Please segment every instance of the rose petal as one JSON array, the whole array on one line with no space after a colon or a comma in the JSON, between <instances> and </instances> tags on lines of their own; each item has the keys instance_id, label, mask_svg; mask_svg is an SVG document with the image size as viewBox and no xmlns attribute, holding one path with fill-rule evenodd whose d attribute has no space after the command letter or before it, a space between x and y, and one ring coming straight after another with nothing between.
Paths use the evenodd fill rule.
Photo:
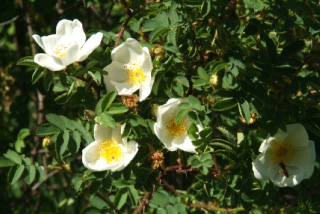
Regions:
<instances>
[{"instance_id":1,"label":"rose petal","mask_svg":"<svg viewBox=\"0 0 320 214\"><path fill-rule=\"evenodd\" d=\"M130 95L132 94L139 89L139 86L134 85L134 86L131 85L127 82L120 83L113 81L109 81L109 83L108 83L108 79L107 82L104 83L107 84L111 84L107 87L113 88L115 88L115 91L117 91L119 95ZM108 90L109 92L109 89L107 88ZM104 80L106 80L105 78Z\"/></svg>"},{"instance_id":2,"label":"rose petal","mask_svg":"<svg viewBox=\"0 0 320 214\"><path fill-rule=\"evenodd\" d=\"M288 136L286 140L291 143L294 147L303 147L308 145L309 143L308 134L304 127L300 124L289 124L291 125L287 125L287 134Z\"/></svg>"},{"instance_id":3,"label":"rose petal","mask_svg":"<svg viewBox=\"0 0 320 214\"><path fill-rule=\"evenodd\" d=\"M67 48L66 52L66 56L62 58L61 59L61 60L63 64L63 65L67 66L77 61L78 57L80 53L80 49L79 45L75 43L75 44L72 45Z\"/></svg>"},{"instance_id":4,"label":"rose petal","mask_svg":"<svg viewBox=\"0 0 320 214\"><path fill-rule=\"evenodd\" d=\"M153 77L151 78L149 80L149 78L146 80L144 86L143 84L139 91L139 100L140 102L144 100L150 95L155 78Z\"/></svg>"},{"instance_id":5,"label":"rose petal","mask_svg":"<svg viewBox=\"0 0 320 214\"><path fill-rule=\"evenodd\" d=\"M112 129L104 126L103 125L95 124L94 129L94 137L95 141L97 141L99 143L105 142L106 140L110 140L112 137Z\"/></svg>"},{"instance_id":6,"label":"rose petal","mask_svg":"<svg viewBox=\"0 0 320 214\"><path fill-rule=\"evenodd\" d=\"M116 61L124 65L130 63L130 53L126 45L124 43L114 49L113 50L111 54L112 60L112 61Z\"/></svg>"},{"instance_id":7,"label":"rose petal","mask_svg":"<svg viewBox=\"0 0 320 214\"><path fill-rule=\"evenodd\" d=\"M270 164L270 161L263 153L256 158L252 164L252 167L254 174L255 177L260 180L266 180L270 178L270 177L268 173L268 168Z\"/></svg>"},{"instance_id":8,"label":"rose petal","mask_svg":"<svg viewBox=\"0 0 320 214\"><path fill-rule=\"evenodd\" d=\"M154 124L154 131L156 135L159 139L164 145L167 149L171 151L175 151L177 148L172 143L172 142L174 139L174 138L168 131L166 127L159 127L158 122Z\"/></svg>"},{"instance_id":9,"label":"rose petal","mask_svg":"<svg viewBox=\"0 0 320 214\"><path fill-rule=\"evenodd\" d=\"M53 57L46 54L40 53L42 54L36 54L34 58L35 63L36 63L43 67L47 68L52 71L59 71L64 69L65 67L66 66L62 65L60 61L58 61L54 58Z\"/></svg>"},{"instance_id":10,"label":"rose petal","mask_svg":"<svg viewBox=\"0 0 320 214\"><path fill-rule=\"evenodd\" d=\"M113 81L118 82L123 82L128 81L127 70L123 67L125 66L117 61L112 61L112 63L104 68L103 70L107 71L108 73L108 75L105 75L105 79L106 78Z\"/></svg>"},{"instance_id":11,"label":"rose petal","mask_svg":"<svg viewBox=\"0 0 320 214\"><path fill-rule=\"evenodd\" d=\"M86 59L93 51L95 49L100 45L103 35L101 32L98 32L90 37L85 43L82 47L81 49L80 56L78 60L78 61L82 61Z\"/></svg>"},{"instance_id":12,"label":"rose petal","mask_svg":"<svg viewBox=\"0 0 320 214\"><path fill-rule=\"evenodd\" d=\"M143 49L143 56L142 69L145 75L149 76L149 77L151 76L151 72L153 68L153 66L151 58L149 51L149 49L145 47Z\"/></svg>"},{"instance_id":13,"label":"rose petal","mask_svg":"<svg viewBox=\"0 0 320 214\"><path fill-rule=\"evenodd\" d=\"M195 147L192 143L191 139L187 136L181 144L176 144L176 147L186 152L195 153L197 153L195 149Z\"/></svg>"},{"instance_id":14,"label":"rose petal","mask_svg":"<svg viewBox=\"0 0 320 214\"><path fill-rule=\"evenodd\" d=\"M81 47L82 47L85 42L86 37L82 27L82 23L76 19L72 21L63 19L65 20L63 20L59 21L56 28L56 32L57 40L61 42L62 43L69 43L73 42L78 44L80 48Z\"/></svg>"}]
</instances>

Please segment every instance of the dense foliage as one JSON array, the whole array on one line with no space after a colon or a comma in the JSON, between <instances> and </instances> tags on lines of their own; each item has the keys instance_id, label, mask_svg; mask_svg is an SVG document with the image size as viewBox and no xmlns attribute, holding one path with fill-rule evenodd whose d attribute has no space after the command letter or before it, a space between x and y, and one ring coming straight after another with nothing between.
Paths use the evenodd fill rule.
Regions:
<instances>
[{"instance_id":1,"label":"dense foliage","mask_svg":"<svg viewBox=\"0 0 320 214\"><path fill-rule=\"evenodd\" d=\"M0 113L0 180L1 213L181 213L222 213L226 212L253 213L320 213L320 202L319 162L316 161L313 175L296 186L280 188L270 181L261 181L256 179L252 170L252 162L257 158L260 145L267 137L275 135L279 129L286 131L287 124L300 123L306 128L310 139L315 142L316 153L319 154L320 132L320 14L319 0L165 0L161 1L125 0L91 0L67 1L17 0L2 2L0 17L0 90L1 94ZM119 96L115 91L107 91L103 79L108 73L103 69L112 62L111 51L128 39L134 38L150 50L153 62L152 76L155 80L150 95L140 103L135 96ZM33 33L43 36L55 33L56 24L63 19L81 21L88 37L99 32L103 33L102 43L82 63L69 65L63 70L53 72L34 63L34 54L43 52L32 37ZM139 151L127 167L118 172L107 171L95 172L84 167L81 157L83 149L94 141L94 126L95 122L114 129L118 123L126 125L122 136L138 143ZM172 98L184 98L188 101L178 106L179 111L175 120L177 124L186 118L192 123L188 129L188 135L196 148L197 154L186 152L182 150L170 151L164 147L154 132L154 125L157 120L157 108Z\"/></svg>"}]
</instances>

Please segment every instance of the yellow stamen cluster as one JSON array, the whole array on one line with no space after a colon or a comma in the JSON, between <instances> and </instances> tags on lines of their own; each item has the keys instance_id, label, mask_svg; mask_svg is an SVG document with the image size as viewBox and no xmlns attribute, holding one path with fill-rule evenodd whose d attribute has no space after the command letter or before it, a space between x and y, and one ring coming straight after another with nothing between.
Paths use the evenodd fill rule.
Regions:
<instances>
[{"instance_id":1,"label":"yellow stamen cluster","mask_svg":"<svg viewBox=\"0 0 320 214\"><path fill-rule=\"evenodd\" d=\"M60 44L62 45L58 45L53 52L60 58L62 58L66 57L66 50L69 46L71 44L65 45L67 46Z\"/></svg>"},{"instance_id":2,"label":"yellow stamen cluster","mask_svg":"<svg viewBox=\"0 0 320 214\"><path fill-rule=\"evenodd\" d=\"M188 127L187 126L187 119L183 118L179 123L180 124L176 124L175 120L175 116L172 116L170 120L166 123L166 128L168 129L169 133L175 137L178 137L182 135L187 135L187 131Z\"/></svg>"},{"instance_id":3,"label":"yellow stamen cluster","mask_svg":"<svg viewBox=\"0 0 320 214\"><path fill-rule=\"evenodd\" d=\"M105 159L107 163L111 163L120 161L122 157L122 149L119 145L117 141L113 138L111 140L107 140L99 145L99 156Z\"/></svg>"},{"instance_id":4,"label":"yellow stamen cluster","mask_svg":"<svg viewBox=\"0 0 320 214\"><path fill-rule=\"evenodd\" d=\"M137 61L138 62L134 62L124 66L127 71L128 81L130 85L140 86L144 83L147 76L143 73L142 69L142 65L141 62Z\"/></svg>"},{"instance_id":5,"label":"yellow stamen cluster","mask_svg":"<svg viewBox=\"0 0 320 214\"><path fill-rule=\"evenodd\" d=\"M290 163L293 159L296 152L295 147L294 149L293 145L289 144L284 141L280 141L282 142L277 142L271 150L272 159L274 163L278 164L282 163L286 165Z\"/></svg>"}]
</instances>

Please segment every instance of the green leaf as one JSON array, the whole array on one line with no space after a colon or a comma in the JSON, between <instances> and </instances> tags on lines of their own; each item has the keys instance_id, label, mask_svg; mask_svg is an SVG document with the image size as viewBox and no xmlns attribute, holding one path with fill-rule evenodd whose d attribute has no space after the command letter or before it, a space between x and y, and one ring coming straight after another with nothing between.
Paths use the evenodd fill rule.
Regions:
<instances>
[{"instance_id":1,"label":"green leaf","mask_svg":"<svg viewBox=\"0 0 320 214\"><path fill-rule=\"evenodd\" d=\"M47 91L49 91L50 87L53 82L54 74L52 71L48 71L44 73L44 80L43 78L44 89Z\"/></svg>"},{"instance_id":2,"label":"green leaf","mask_svg":"<svg viewBox=\"0 0 320 214\"><path fill-rule=\"evenodd\" d=\"M15 163L20 165L21 163L22 165L22 160L19 154L12 150L8 150L7 153L4 154L4 156Z\"/></svg>"},{"instance_id":3,"label":"green leaf","mask_svg":"<svg viewBox=\"0 0 320 214\"><path fill-rule=\"evenodd\" d=\"M12 167L11 168L8 175L8 183L9 181L11 185L12 185L17 182L22 175L24 171L25 167L24 165L16 165Z\"/></svg>"},{"instance_id":4,"label":"green leaf","mask_svg":"<svg viewBox=\"0 0 320 214\"><path fill-rule=\"evenodd\" d=\"M197 71L200 78L201 79L206 80L204 81L209 81L210 77L206 71L205 72L204 68L200 67L198 67Z\"/></svg>"},{"instance_id":5,"label":"green leaf","mask_svg":"<svg viewBox=\"0 0 320 214\"><path fill-rule=\"evenodd\" d=\"M139 194L138 192L133 185L129 186L128 189L130 191L128 191L130 198L132 198L133 205L136 206L138 204Z\"/></svg>"},{"instance_id":6,"label":"green leaf","mask_svg":"<svg viewBox=\"0 0 320 214\"><path fill-rule=\"evenodd\" d=\"M183 85L186 87L189 87L189 82L187 78L183 76L178 76L176 77L177 81L178 81Z\"/></svg>"},{"instance_id":7,"label":"green leaf","mask_svg":"<svg viewBox=\"0 0 320 214\"><path fill-rule=\"evenodd\" d=\"M212 160L212 155L208 153L204 153L206 154L201 155L200 160L202 162L206 161L207 160Z\"/></svg>"},{"instance_id":8,"label":"green leaf","mask_svg":"<svg viewBox=\"0 0 320 214\"><path fill-rule=\"evenodd\" d=\"M121 114L127 112L129 110L127 106L126 106L121 103L112 103L106 112L109 114Z\"/></svg>"},{"instance_id":9,"label":"green leaf","mask_svg":"<svg viewBox=\"0 0 320 214\"><path fill-rule=\"evenodd\" d=\"M176 116L175 120L176 124L179 124L180 122L185 116L188 112L188 110L183 109L179 111Z\"/></svg>"},{"instance_id":10,"label":"green leaf","mask_svg":"<svg viewBox=\"0 0 320 214\"><path fill-rule=\"evenodd\" d=\"M120 189L119 192L118 190L115 196L114 203L115 206L119 209L121 209L125 203L126 203L128 194L126 188L122 188L124 189Z\"/></svg>"},{"instance_id":11,"label":"green leaf","mask_svg":"<svg viewBox=\"0 0 320 214\"><path fill-rule=\"evenodd\" d=\"M36 167L33 165L29 165L31 166L26 166L26 173L27 173L24 178L25 182L29 185L33 182L36 176Z\"/></svg>"},{"instance_id":12,"label":"green leaf","mask_svg":"<svg viewBox=\"0 0 320 214\"><path fill-rule=\"evenodd\" d=\"M212 106L212 110L215 111L225 111L233 108L238 105L237 104L236 100L233 98L225 98L221 99L215 102Z\"/></svg>"},{"instance_id":13,"label":"green leaf","mask_svg":"<svg viewBox=\"0 0 320 214\"><path fill-rule=\"evenodd\" d=\"M211 159L206 159L208 160L204 160L202 163L204 167L211 167L213 164L213 160Z\"/></svg>"},{"instance_id":14,"label":"green leaf","mask_svg":"<svg viewBox=\"0 0 320 214\"><path fill-rule=\"evenodd\" d=\"M269 59L271 63L274 63L276 61L277 53L276 47L272 39L268 38L266 39L266 43Z\"/></svg>"},{"instance_id":15,"label":"green leaf","mask_svg":"<svg viewBox=\"0 0 320 214\"><path fill-rule=\"evenodd\" d=\"M177 35L178 27L173 27L175 28L170 29L168 34L167 37L168 42L174 44L172 45L177 46Z\"/></svg>"},{"instance_id":16,"label":"green leaf","mask_svg":"<svg viewBox=\"0 0 320 214\"><path fill-rule=\"evenodd\" d=\"M247 124L249 124L249 122L251 118L251 113L249 103L246 101L241 102L243 103L238 103L240 115L244 118Z\"/></svg>"},{"instance_id":17,"label":"green leaf","mask_svg":"<svg viewBox=\"0 0 320 214\"><path fill-rule=\"evenodd\" d=\"M106 112L103 112L103 113L96 117L96 119L95 119L97 123L104 125L105 127L116 128L116 123L114 119Z\"/></svg>"},{"instance_id":18,"label":"green leaf","mask_svg":"<svg viewBox=\"0 0 320 214\"><path fill-rule=\"evenodd\" d=\"M45 176L45 171L43 166L38 166L40 167L36 167L37 171L39 174L39 176L38 181L41 182L44 180Z\"/></svg>"},{"instance_id":19,"label":"green leaf","mask_svg":"<svg viewBox=\"0 0 320 214\"><path fill-rule=\"evenodd\" d=\"M162 26L159 27L152 31L149 35L149 41L152 42L153 42L158 39L159 36L165 33L168 29L167 27L160 27Z\"/></svg>"},{"instance_id":20,"label":"green leaf","mask_svg":"<svg viewBox=\"0 0 320 214\"><path fill-rule=\"evenodd\" d=\"M36 69L33 74L32 77L32 81L31 79L32 84L35 84L42 76L43 78L45 71L46 73L46 68L41 67L37 69Z\"/></svg>"},{"instance_id":21,"label":"green leaf","mask_svg":"<svg viewBox=\"0 0 320 214\"><path fill-rule=\"evenodd\" d=\"M227 141L223 139L214 139L210 141L210 145L213 146L219 147L223 148L227 150L234 151L235 149L235 145L234 145L228 141Z\"/></svg>"},{"instance_id":22,"label":"green leaf","mask_svg":"<svg viewBox=\"0 0 320 214\"><path fill-rule=\"evenodd\" d=\"M158 191L160 192L155 192L153 193L153 197L152 202L160 206L161 207L166 207L169 203L169 198L167 193L165 191L165 193Z\"/></svg>"},{"instance_id":23,"label":"green leaf","mask_svg":"<svg viewBox=\"0 0 320 214\"><path fill-rule=\"evenodd\" d=\"M14 165L14 162L9 159L4 157L0 157L0 168L5 167L10 167Z\"/></svg>"},{"instance_id":24,"label":"green leaf","mask_svg":"<svg viewBox=\"0 0 320 214\"><path fill-rule=\"evenodd\" d=\"M174 207L170 205L166 207L166 210L168 214L178 214L177 210L174 208L176 207Z\"/></svg>"},{"instance_id":25,"label":"green leaf","mask_svg":"<svg viewBox=\"0 0 320 214\"><path fill-rule=\"evenodd\" d=\"M64 154L68 147L69 140L70 136L68 131L67 133L66 130L63 134L61 133L59 134L55 145L56 145L56 149L60 156L62 156Z\"/></svg>"},{"instance_id":26,"label":"green leaf","mask_svg":"<svg viewBox=\"0 0 320 214\"><path fill-rule=\"evenodd\" d=\"M235 141L236 138L234 134L232 134L232 132L225 127L221 126L217 126L216 129L218 130L226 137L231 141Z\"/></svg>"},{"instance_id":27,"label":"green leaf","mask_svg":"<svg viewBox=\"0 0 320 214\"><path fill-rule=\"evenodd\" d=\"M301 40L297 40L299 41L295 41L286 46L282 51L281 54L282 57L289 57L293 55L302 50L305 46L305 42Z\"/></svg>"},{"instance_id":28,"label":"green leaf","mask_svg":"<svg viewBox=\"0 0 320 214\"><path fill-rule=\"evenodd\" d=\"M73 133L72 131L72 137L74 141L76 144L76 152L79 150L81 141L81 136L79 132L78 131L74 131Z\"/></svg>"},{"instance_id":29,"label":"green leaf","mask_svg":"<svg viewBox=\"0 0 320 214\"><path fill-rule=\"evenodd\" d=\"M178 82L174 82L173 86L173 90L181 97L185 96L184 95L184 91L183 87L181 83L177 81Z\"/></svg>"},{"instance_id":30,"label":"green leaf","mask_svg":"<svg viewBox=\"0 0 320 214\"><path fill-rule=\"evenodd\" d=\"M181 109L191 110L192 108L190 103L185 102L180 104L179 104L178 108Z\"/></svg>"},{"instance_id":31,"label":"green leaf","mask_svg":"<svg viewBox=\"0 0 320 214\"><path fill-rule=\"evenodd\" d=\"M51 113L50 113L45 116L47 121L53 124L59 128L60 130L64 130L66 127L65 122L61 117L61 116Z\"/></svg>"},{"instance_id":32,"label":"green leaf","mask_svg":"<svg viewBox=\"0 0 320 214\"><path fill-rule=\"evenodd\" d=\"M170 25L172 26L179 22L179 17L177 11L173 10L171 10L168 15L170 21Z\"/></svg>"},{"instance_id":33,"label":"green leaf","mask_svg":"<svg viewBox=\"0 0 320 214\"><path fill-rule=\"evenodd\" d=\"M34 62L34 56L27 56L25 57L24 57L18 60L17 65L21 65L35 67L39 68L41 66L39 65L38 64Z\"/></svg>"},{"instance_id":34,"label":"green leaf","mask_svg":"<svg viewBox=\"0 0 320 214\"><path fill-rule=\"evenodd\" d=\"M197 134L198 130L197 126L193 123L189 126L188 132L188 136L189 136L191 140L195 140L198 139L199 135Z\"/></svg>"},{"instance_id":35,"label":"green leaf","mask_svg":"<svg viewBox=\"0 0 320 214\"><path fill-rule=\"evenodd\" d=\"M189 96L188 97L189 103L190 103L192 108L198 111L200 111L204 110L204 108L201 104L198 98L195 97L191 95Z\"/></svg>"},{"instance_id":36,"label":"green leaf","mask_svg":"<svg viewBox=\"0 0 320 214\"><path fill-rule=\"evenodd\" d=\"M44 136L51 135L59 133L59 128L56 126L52 124L44 124L40 126L36 132L36 135Z\"/></svg>"},{"instance_id":37,"label":"green leaf","mask_svg":"<svg viewBox=\"0 0 320 214\"><path fill-rule=\"evenodd\" d=\"M189 111L191 112L188 112L187 118L193 123L197 125L198 124L199 124L198 116L197 115L194 111Z\"/></svg>"},{"instance_id":38,"label":"green leaf","mask_svg":"<svg viewBox=\"0 0 320 214\"><path fill-rule=\"evenodd\" d=\"M166 210L164 208L160 207L157 209L157 210L156 214L167 214Z\"/></svg>"},{"instance_id":39,"label":"green leaf","mask_svg":"<svg viewBox=\"0 0 320 214\"><path fill-rule=\"evenodd\" d=\"M194 155L195 156L191 156L188 160L188 164L189 164L194 168L198 168L202 165L200 159L199 161L199 157Z\"/></svg>"},{"instance_id":40,"label":"green leaf","mask_svg":"<svg viewBox=\"0 0 320 214\"><path fill-rule=\"evenodd\" d=\"M118 94L114 91L112 91L108 93L101 99L100 99L96 106L95 111L97 115L98 115L106 111L112 103L116 97L117 95Z\"/></svg>"}]
</instances>

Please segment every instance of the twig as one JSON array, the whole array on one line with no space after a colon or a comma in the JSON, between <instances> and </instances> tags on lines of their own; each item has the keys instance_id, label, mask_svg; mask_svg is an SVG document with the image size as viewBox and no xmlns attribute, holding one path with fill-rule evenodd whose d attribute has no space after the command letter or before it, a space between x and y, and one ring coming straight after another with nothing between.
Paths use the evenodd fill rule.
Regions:
<instances>
[{"instance_id":1,"label":"twig","mask_svg":"<svg viewBox=\"0 0 320 214\"><path fill-rule=\"evenodd\" d=\"M83 1L79 1L77 2L73 5L68 8L64 9L61 9L62 3L63 2L59 0L58 2L57 0L56 8L57 14L62 15L78 7L82 2Z\"/></svg>"},{"instance_id":2,"label":"twig","mask_svg":"<svg viewBox=\"0 0 320 214\"><path fill-rule=\"evenodd\" d=\"M118 46L119 45L119 41L121 38L128 23L134 15L141 11L141 10L145 8L145 7L141 5L139 8L134 11L130 10L125 7L125 12L126 12L128 16L124 23L123 24L121 29L117 37L116 44L115 46Z\"/></svg>"},{"instance_id":3,"label":"twig","mask_svg":"<svg viewBox=\"0 0 320 214\"><path fill-rule=\"evenodd\" d=\"M115 0L112 0L110 7L108 9L105 14L103 21L106 21L107 19L110 15L115 3Z\"/></svg>"},{"instance_id":4,"label":"twig","mask_svg":"<svg viewBox=\"0 0 320 214\"><path fill-rule=\"evenodd\" d=\"M32 191L34 191L39 187L51 177L58 173L60 171L56 169L57 170L55 170L51 172L45 177L43 181L37 183L32 187Z\"/></svg>"},{"instance_id":5,"label":"twig","mask_svg":"<svg viewBox=\"0 0 320 214\"><path fill-rule=\"evenodd\" d=\"M167 181L162 178L161 177L160 182L164 184L163 185L169 189L169 190L173 192L176 197L178 194L175 189L174 185L169 184Z\"/></svg>"},{"instance_id":6,"label":"twig","mask_svg":"<svg viewBox=\"0 0 320 214\"><path fill-rule=\"evenodd\" d=\"M213 204L206 204L200 203L198 204L191 204L188 206L196 208L202 208L208 210L222 211L227 212L243 211L246 210L242 207L234 208L223 208L217 207Z\"/></svg>"},{"instance_id":7,"label":"twig","mask_svg":"<svg viewBox=\"0 0 320 214\"><path fill-rule=\"evenodd\" d=\"M99 13L92 2L90 2L90 8L91 10L96 16L100 21L101 22L105 21L104 20L100 15Z\"/></svg>"},{"instance_id":8,"label":"twig","mask_svg":"<svg viewBox=\"0 0 320 214\"><path fill-rule=\"evenodd\" d=\"M97 192L97 196L104 201L111 207L113 208L113 211L119 214L121 214L121 211L116 208L114 208L114 204L109 200L109 198L103 196L102 194L98 193Z\"/></svg>"},{"instance_id":9,"label":"twig","mask_svg":"<svg viewBox=\"0 0 320 214\"><path fill-rule=\"evenodd\" d=\"M16 21L20 16L21 15L18 15L16 16L10 20L0 23L0 26L2 26L10 24Z\"/></svg>"},{"instance_id":10,"label":"twig","mask_svg":"<svg viewBox=\"0 0 320 214\"><path fill-rule=\"evenodd\" d=\"M139 205L136 209L133 214L140 214L146 204L147 205L149 202L149 198L151 197L152 193L153 192L147 192L146 194Z\"/></svg>"}]
</instances>

